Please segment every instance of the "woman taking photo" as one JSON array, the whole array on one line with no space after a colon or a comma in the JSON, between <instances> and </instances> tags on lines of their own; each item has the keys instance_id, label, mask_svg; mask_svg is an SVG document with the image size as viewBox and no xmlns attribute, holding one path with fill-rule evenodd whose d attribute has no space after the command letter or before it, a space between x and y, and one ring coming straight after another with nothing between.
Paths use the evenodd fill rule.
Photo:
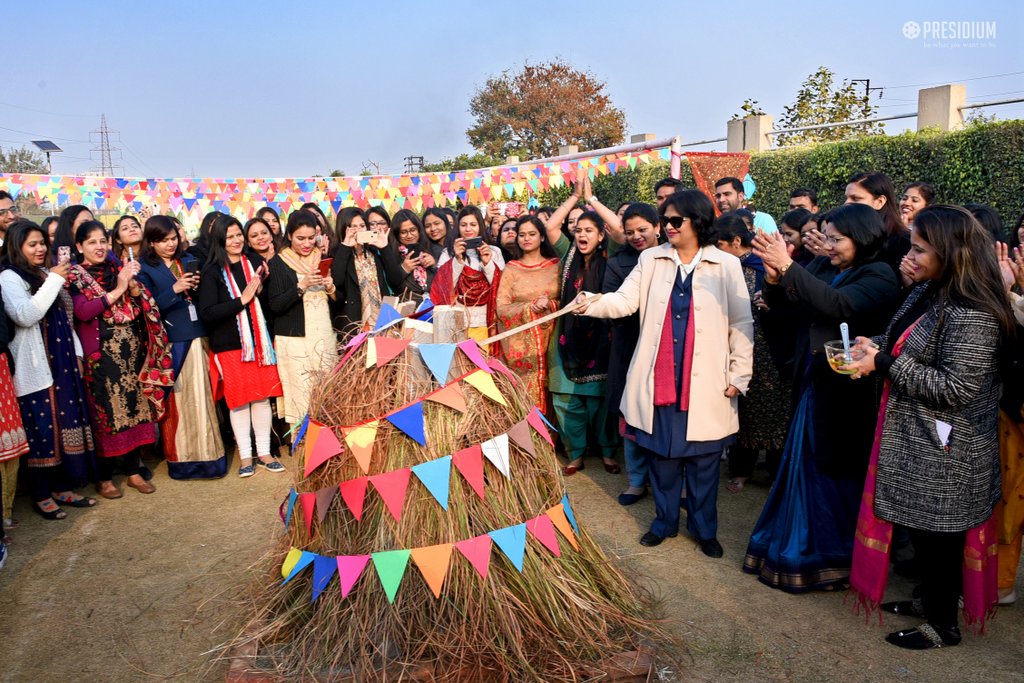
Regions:
<instances>
[{"instance_id":1,"label":"woman taking photo","mask_svg":"<svg viewBox=\"0 0 1024 683\"><path fill-rule=\"evenodd\" d=\"M749 542L743 568L771 587L794 593L843 587L848 581L858 507L871 446L872 426L877 414L874 388L868 383L857 383L832 370L825 354L824 343L840 339L840 323L847 322L851 335L880 333L891 316L900 288L890 267L880 259L887 232L877 212L861 204L847 204L822 217L822 231L828 251L805 268L792 261L781 235L760 233L753 240L754 253L762 259L765 269L764 300L773 314L785 314L796 329L794 409L777 476Z\"/></svg>"},{"instance_id":2,"label":"woman taking photo","mask_svg":"<svg viewBox=\"0 0 1024 683\"><path fill-rule=\"evenodd\" d=\"M282 387L266 312L266 296L261 296L268 265L257 255L244 253L245 242L241 223L233 217L225 216L215 222L210 234L210 254L199 286L199 309L201 318L207 326L213 357L212 368L215 393L224 398L230 412L230 422L240 456L239 476L245 478L254 474L251 432L255 436L257 465L272 472L282 472L286 469L276 458L271 446L272 416L271 399L282 396ZM319 254L310 241L309 252ZM308 226L310 236L315 234L313 226Z\"/></svg>"},{"instance_id":3,"label":"woman taking photo","mask_svg":"<svg viewBox=\"0 0 1024 683\"><path fill-rule=\"evenodd\" d=\"M383 296L389 293L384 263L381 252L387 245L387 231L379 231L380 218L375 213L377 226L371 230L367 229L366 217L359 208L348 207L339 212L337 230L342 240L335 252L331 272L332 281L341 287L341 295L335 308L334 325L348 335L373 324L379 313ZM365 241L367 232L371 233L370 240Z\"/></svg>"},{"instance_id":4,"label":"woman taking photo","mask_svg":"<svg viewBox=\"0 0 1024 683\"><path fill-rule=\"evenodd\" d=\"M594 317L621 318L639 310L641 327L640 338L630 365L621 407L629 433L650 465L649 473L657 514L648 532L639 540L642 545L655 546L677 534L685 469L687 528L707 557L721 557L723 550L717 539L717 494L721 454L739 429L736 399L746 388L752 372L752 325L750 303L739 260L714 247L714 208L709 198L697 190L672 193L661 205L662 221L669 243L643 251L637 265L617 291L592 298L579 313Z\"/></svg>"},{"instance_id":5,"label":"woman taking photo","mask_svg":"<svg viewBox=\"0 0 1024 683\"><path fill-rule=\"evenodd\" d=\"M434 207L426 210L423 215L422 222L428 243L429 251L436 261L441 257L448 239L448 235L452 232L451 223L447 213L442 209Z\"/></svg>"},{"instance_id":6,"label":"woman taking photo","mask_svg":"<svg viewBox=\"0 0 1024 683\"><path fill-rule=\"evenodd\" d=\"M110 249L114 256L123 263L138 259L140 255L143 236L143 231L138 219L129 215L123 215L116 221L110 231Z\"/></svg>"},{"instance_id":7,"label":"woman taking photo","mask_svg":"<svg viewBox=\"0 0 1024 683\"><path fill-rule=\"evenodd\" d=\"M388 237L388 246L382 253L388 283L391 291L403 300L412 300L419 303L425 294L429 293L430 285L436 272L436 261L430 252L425 232L418 216L411 211L404 209L396 213Z\"/></svg>"},{"instance_id":8,"label":"woman taking photo","mask_svg":"<svg viewBox=\"0 0 1024 683\"><path fill-rule=\"evenodd\" d=\"M881 609L895 614L927 619L920 627L891 632L885 640L902 648L921 649L958 645L961 638L958 623L958 604L961 594L967 625L982 625L996 595L984 568L996 543L991 515L1000 495L998 423L1000 389L999 350L1013 332L1014 322L989 234L961 207L937 205L923 209L913 219L911 258L917 283L883 334L873 340L858 336L856 347L859 357L846 365L855 380L876 373L885 380L869 477L865 484L851 584L868 605L878 605L884 592L889 561L889 540L895 523L909 528L919 563L926 568L913 600L885 603Z\"/></svg>"},{"instance_id":9,"label":"woman taking photo","mask_svg":"<svg viewBox=\"0 0 1024 683\"><path fill-rule=\"evenodd\" d=\"M70 266L66 260L48 269L47 237L40 227L28 220L18 220L8 230L3 247L4 254L0 268L0 290L5 311L15 325L9 350L14 362L13 382L29 448L24 460L29 490L34 502L33 509L48 520L64 519L67 514L57 503L76 507L91 507L96 500L77 495L70 490L95 480L95 453L84 389L79 371L80 348L68 315L70 304L64 289Z\"/></svg>"},{"instance_id":10,"label":"woman taking photo","mask_svg":"<svg viewBox=\"0 0 1024 683\"><path fill-rule=\"evenodd\" d=\"M625 436L625 425L620 408L621 399L625 387L629 362L635 350L640 331L639 313L634 313L630 316L611 321L611 340L606 387L606 404L609 417L619 423L619 432L623 439L623 449L628 481L628 488L617 497L620 505L631 505L647 495L648 466L647 459L640 454L634 438ZM658 245L661 235L659 216L655 207L648 204L633 203L625 206L621 220L624 228L625 246L608 259L602 287L603 292L616 292L637 264L641 253Z\"/></svg>"},{"instance_id":11,"label":"woman taking photo","mask_svg":"<svg viewBox=\"0 0 1024 683\"><path fill-rule=\"evenodd\" d=\"M253 218L246 222L243 228L246 250L261 257L264 261L268 261L275 256L279 243L272 228L262 218Z\"/></svg>"},{"instance_id":12,"label":"woman taking photo","mask_svg":"<svg viewBox=\"0 0 1024 683\"><path fill-rule=\"evenodd\" d=\"M457 215L457 230L450 235L446 248L438 262L438 270L430 289L431 299L435 305L465 305L468 315L467 325L469 337L480 341L490 336L488 330L494 319L493 301L500 283L501 272L505 265L499 250L486 242L482 237L483 217L476 206L465 206Z\"/></svg>"},{"instance_id":13,"label":"woman taking photo","mask_svg":"<svg viewBox=\"0 0 1024 683\"><path fill-rule=\"evenodd\" d=\"M155 486L141 476L140 447L157 442L156 421L163 415L163 399L167 388L174 385L172 352L156 304L147 290L135 279L141 267L137 260L120 266L108 257L109 247L105 227L98 220L81 224L76 232L76 247L82 263L71 266L68 281L74 304L75 327L82 346L86 390L97 442L99 479L98 491L104 498L120 498L123 494L112 481L115 459L121 460L129 486L147 494L156 491Z\"/></svg>"},{"instance_id":14,"label":"woman taking photo","mask_svg":"<svg viewBox=\"0 0 1024 683\"><path fill-rule=\"evenodd\" d=\"M517 220L517 247L521 257L507 263L498 287L495 310L497 330L502 332L537 319L557 309L559 264L557 253L548 241L543 223L535 217L525 216ZM501 341L502 354L507 364L522 380L534 404L543 412L547 412L547 352L554 325L550 322L534 327L522 334L515 335Z\"/></svg>"},{"instance_id":15,"label":"woman taking photo","mask_svg":"<svg viewBox=\"0 0 1024 683\"><path fill-rule=\"evenodd\" d=\"M330 223L324 211L316 203L308 202L300 206L300 210L309 212L316 218L317 224L317 236L316 243L321 253L322 258L328 256L338 242L338 235L333 231Z\"/></svg>"},{"instance_id":16,"label":"woman taking photo","mask_svg":"<svg viewBox=\"0 0 1024 683\"><path fill-rule=\"evenodd\" d=\"M54 238L50 243L50 255L51 263L57 263L58 255L62 247L66 248L74 255L75 232L82 223L95 220L91 211L83 205L71 205L62 210L59 216L57 226L53 234Z\"/></svg>"},{"instance_id":17,"label":"woman taking photo","mask_svg":"<svg viewBox=\"0 0 1024 683\"><path fill-rule=\"evenodd\" d=\"M752 237L741 217L726 212L715 223L717 248L739 258L750 299L756 305L752 310L754 326L754 338L753 372L746 394L739 399L739 430L736 443L729 447L728 461L731 478L727 486L728 490L735 493L743 490L746 482L752 475L761 451L765 451L769 471L774 479L788 430L790 414L790 387L782 382L768 345L756 303L761 299L765 278L765 267L760 258L751 251Z\"/></svg>"},{"instance_id":18,"label":"woman taking photo","mask_svg":"<svg viewBox=\"0 0 1024 683\"><path fill-rule=\"evenodd\" d=\"M286 232L288 243L269 263L269 276L266 283L269 307L274 317L274 346L283 393L279 414L291 425L299 423L306 415L310 389L319 374L332 368L337 363L337 338L332 326L329 302L336 298L335 283L330 276L322 277L319 273L321 253L316 246L317 218L307 211L298 211L289 215Z\"/></svg>"},{"instance_id":19,"label":"woman taking photo","mask_svg":"<svg viewBox=\"0 0 1024 683\"><path fill-rule=\"evenodd\" d=\"M172 479L221 478L227 473L227 460L217 418L209 371L209 357L205 331L198 312L199 262L182 250L176 224L168 216L154 215L146 221L137 279L152 295L158 307L171 348L173 362L174 386L164 399L165 413L159 424L163 451L168 464L168 474Z\"/></svg>"}]
</instances>

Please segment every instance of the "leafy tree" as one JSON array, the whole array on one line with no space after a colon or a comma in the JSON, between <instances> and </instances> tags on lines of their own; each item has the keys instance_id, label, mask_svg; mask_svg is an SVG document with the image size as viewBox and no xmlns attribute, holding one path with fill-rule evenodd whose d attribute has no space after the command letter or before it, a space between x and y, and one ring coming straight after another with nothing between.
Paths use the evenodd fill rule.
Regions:
<instances>
[{"instance_id":1,"label":"leafy tree","mask_svg":"<svg viewBox=\"0 0 1024 683\"><path fill-rule=\"evenodd\" d=\"M760 106L759 101L750 99L744 99L744 103L740 107L741 112L736 113L730 118L733 120L738 120L752 116L760 116L766 113Z\"/></svg>"},{"instance_id":2,"label":"leafy tree","mask_svg":"<svg viewBox=\"0 0 1024 683\"><path fill-rule=\"evenodd\" d=\"M557 60L539 64L526 63L518 72L504 71L501 75L492 77L473 94L469 109L476 123L466 131L470 144L481 153L498 158L516 154L525 159L555 155L560 145L577 144L584 149L595 149L620 143L625 138L625 114L614 106L605 90L606 84L590 73L577 70L561 60Z\"/></svg>"},{"instance_id":3,"label":"leafy tree","mask_svg":"<svg viewBox=\"0 0 1024 683\"><path fill-rule=\"evenodd\" d=\"M327 177L342 177L346 175L344 171L339 169L332 169Z\"/></svg>"},{"instance_id":4,"label":"leafy tree","mask_svg":"<svg viewBox=\"0 0 1024 683\"><path fill-rule=\"evenodd\" d=\"M792 128L870 118L875 111L868 98L857 92L853 84L844 79L841 84L835 84L835 74L823 65L807 78L798 92L795 102L785 108L776 127L781 128ZM779 147L806 143L844 140L883 133L883 123L869 123L776 135L776 141Z\"/></svg>"},{"instance_id":5,"label":"leafy tree","mask_svg":"<svg viewBox=\"0 0 1024 683\"><path fill-rule=\"evenodd\" d=\"M423 165L423 171L430 172L446 172L462 170L485 168L500 165L504 163L504 158L480 153L471 154L463 153L451 158L443 158L437 162L433 163L427 163Z\"/></svg>"},{"instance_id":6,"label":"leafy tree","mask_svg":"<svg viewBox=\"0 0 1024 683\"><path fill-rule=\"evenodd\" d=\"M44 174L49 173L49 167L44 156L24 147L17 149L12 147L6 152L0 147L0 172L7 173Z\"/></svg>"}]
</instances>

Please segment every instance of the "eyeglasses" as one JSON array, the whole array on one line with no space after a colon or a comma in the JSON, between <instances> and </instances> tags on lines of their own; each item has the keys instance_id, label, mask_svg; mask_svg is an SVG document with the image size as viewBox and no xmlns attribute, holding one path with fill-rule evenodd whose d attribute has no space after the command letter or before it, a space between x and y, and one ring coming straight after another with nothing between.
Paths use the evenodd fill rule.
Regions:
<instances>
[{"instance_id":1,"label":"eyeglasses","mask_svg":"<svg viewBox=\"0 0 1024 683\"><path fill-rule=\"evenodd\" d=\"M414 228L406 229L400 230L399 234L402 236L414 235L418 235L418 229ZM370 225L374 225L372 222Z\"/></svg>"},{"instance_id":2,"label":"eyeglasses","mask_svg":"<svg viewBox=\"0 0 1024 683\"><path fill-rule=\"evenodd\" d=\"M824 234L824 243L835 246L843 240L848 239L848 237L841 235L832 235Z\"/></svg>"},{"instance_id":3,"label":"eyeglasses","mask_svg":"<svg viewBox=\"0 0 1024 683\"><path fill-rule=\"evenodd\" d=\"M670 224L676 230L680 229L685 221L689 220L689 217L679 216L672 216L660 215L660 222L662 227L666 227Z\"/></svg>"},{"instance_id":4,"label":"eyeglasses","mask_svg":"<svg viewBox=\"0 0 1024 683\"><path fill-rule=\"evenodd\" d=\"M9 214L19 215L20 213L19 209L13 206L5 209L0 209L0 218Z\"/></svg>"},{"instance_id":5,"label":"eyeglasses","mask_svg":"<svg viewBox=\"0 0 1024 683\"><path fill-rule=\"evenodd\" d=\"M385 227L389 224L384 221L369 221L368 226L372 228L378 228Z\"/></svg>"}]
</instances>

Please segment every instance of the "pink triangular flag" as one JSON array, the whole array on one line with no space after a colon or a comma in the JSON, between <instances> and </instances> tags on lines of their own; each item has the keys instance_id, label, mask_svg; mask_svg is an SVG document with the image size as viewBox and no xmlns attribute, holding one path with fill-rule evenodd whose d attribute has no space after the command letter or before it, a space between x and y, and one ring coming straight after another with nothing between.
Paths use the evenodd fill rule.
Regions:
<instances>
[{"instance_id":1,"label":"pink triangular flag","mask_svg":"<svg viewBox=\"0 0 1024 683\"><path fill-rule=\"evenodd\" d=\"M338 493L338 489L334 486L327 486L315 492L318 521L323 522L330 504Z\"/></svg>"},{"instance_id":2,"label":"pink triangular flag","mask_svg":"<svg viewBox=\"0 0 1024 683\"><path fill-rule=\"evenodd\" d=\"M375 337L374 342L376 346L376 353L377 357L376 362L377 366L381 367L402 353L408 347L412 340L410 339L399 339L387 337Z\"/></svg>"},{"instance_id":3,"label":"pink triangular flag","mask_svg":"<svg viewBox=\"0 0 1024 683\"><path fill-rule=\"evenodd\" d=\"M299 493L299 498L302 509L307 534L311 536L311 527L315 509L316 499L316 492Z\"/></svg>"},{"instance_id":4,"label":"pink triangular flag","mask_svg":"<svg viewBox=\"0 0 1024 683\"><path fill-rule=\"evenodd\" d=\"M524 419L509 429L507 433L509 438L522 449L528 452L531 456L536 457L536 453L532 438L530 427L526 419Z\"/></svg>"},{"instance_id":5,"label":"pink triangular flag","mask_svg":"<svg viewBox=\"0 0 1024 683\"><path fill-rule=\"evenodd\" d=\"M512 372L504 363L497 359L490 359L489 364L492 369L496 370L505 376L513 382L517 384L520 380L519 377Z\"/></svg>"},{"instance_id":6,"label":"pink triangular flag","mask_svg":"<svg viewBox=\"0 0 1024 683\"><path fill-rule=\"evenodd\" d=\"M426 396L424 400L432 401L444 404L462 413L466 413L467 407L461 388L457 383L454 382L449 384L443 389Z\"/></svg>"},{"instance_id":7,"label":"pink triangular flag","mask_svg":"<svg viewBox=\"0 0 1024 683\"><path fill-rule=\"evenodd\" d=\"M457 344L458 348L463 351L467 358L483 371L492 374L493 371L482 354L479 346L474 339L467 339Z\"/></svg>"},{"instance_id":8,"label":"pink triangular flag","mask_svg":"<svg viewBox=\"0 0 1024 683\"><path fill-rule=\"evenodd\" d=\"M389 511L396 521L400 521L404 505L405 496L412 471L409 467L369 477L370 481L383 499Z\"/></svg>"},{"instance_id":9,"label":"pink triangular flag","mask_svg":"<svg viewBox=\"0 0 1024 683\"><path fill-rule=\"evenodd\" d=\"M452 454L452 463L482 500L485 496L482 449L480 445L475 445Z\"/></svg>"},{"instance_id":10,"label":"pink triangular flag","mask_svg":"<svg viewBox=\"0 0 1024 683\"><path fill-rule=\"evenodd\" d=\"M342 359L339 362L337 367L342 366L358 349L360 345L364 342L368 335L367 331L357 335L346 344L345 348L349 349Z\"/></svg>"},{"instance_id":11,"label":"pink triangular flag","mask_svg":"<svg viewBox=\"0 0 1024 683\"><path fill-rule=\"evenodd\" d=\"M553 447L554 443L552 438L542 418L539 413L537 408L535 408L529 412L526 418L529 424Z\"/></svg>"},{"instance_id":12,"label":"pink triangular flag","mask_svg":"<svg viewBox=\"0 0 1024 683\"><path fill-rule=\"evenodd\" d=\"M556 556L560 556L560 549L557 540L557 536L553 522L545 513L537 517L526 522L527 530Z\"/></svg>"},{"instance_id":13,"label":"pink triangular flag","mask_svg":"<svg viewBox=\"0 0 1024 683\"><path fill-rule=\"evenodd\" d=\"M357 521L361 521L363 510L365 495L368 481L368 477L358 477L339 484L339 491L344 501Z\"/></svg>"},{"instance_id":14,"label":"pink triangular flag","mask_svg":"<svg viewBox=\"0 0 1024 683\"><path fill-rule=\"evenodd\" d=\"M347 597L354 585L360 577L367 563L370 559L370 555L353 555L351 556L337 556L338 571L339 575L342 598Z\"/></svg>"},{"instance_id":15,"label":"pink triangular flag","mask_svg":"<svg viewBox=\"0 0 1024 683\"><path fill-rule=\"evenodd\" d=\"M492 539L487 533L474 538L455 543L455 548L470 561L473 566L483 579L487 579Z\"/></svg>"},{"instance_id":16,"label":"pink triangular flag","mask_svg":"<svg viewBox=\"0 0 1024 683\"><path fill-rule=\"evenodd\" d=\"M326 461L344 450L333 429L318 423L320 429L316 431L316 441L306 450L307 454L304 473L307 477L318 467Z\"/></svg>"}]
</instances>

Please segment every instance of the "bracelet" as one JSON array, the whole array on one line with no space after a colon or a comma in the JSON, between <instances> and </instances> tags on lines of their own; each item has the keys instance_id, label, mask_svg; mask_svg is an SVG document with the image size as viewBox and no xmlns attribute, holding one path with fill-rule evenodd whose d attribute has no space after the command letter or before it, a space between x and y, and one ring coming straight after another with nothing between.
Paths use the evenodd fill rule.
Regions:
<instances>
[{"instance_id":1,"label":"bracelet","mask_svg":"<svg viewBox=\"0 0 1024 683\"><path fill-rule=\"evenodd\" d=\"M590 199L588 201L589 204L601 204L600 200L595 196L597 195L592 195Z\"/></svg>"},{"instance_id":2,"label":"bracelet","mask_svg":"<svg viewBox=\"0 0 1024 683\"><path fill-rule=\"evenodd\" d=\"M793 261L790 262L783 266L778 269L780 279L782 278L793 264Z\"/></svg>"}]
</instances>

